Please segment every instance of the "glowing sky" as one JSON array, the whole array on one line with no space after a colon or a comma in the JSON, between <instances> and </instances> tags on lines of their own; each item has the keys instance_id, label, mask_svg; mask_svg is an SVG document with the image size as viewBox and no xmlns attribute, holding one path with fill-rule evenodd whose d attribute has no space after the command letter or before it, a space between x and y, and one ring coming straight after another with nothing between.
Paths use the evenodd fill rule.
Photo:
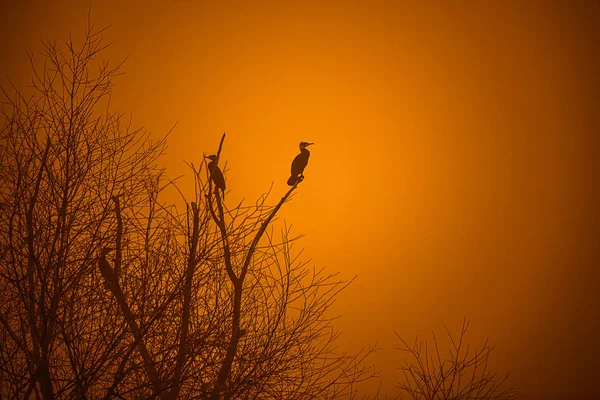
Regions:
<instances>
[{"instance_id":1,"label":"glowing sky","mask_svg":"<svg viewBox=\"0 0 600 400\"><path fill-rule=\"evenodd\" d=\"M16 85L26 85L29 72L26 52L41 51L40 38L65 42L70 32L76 40L84 33L89 5L93 21L99 28L111 24L104 37L114 45L102 57L117 62L130 55L113 93L112 108L132 114L134 126L143 125L159 136L177 122L164 163L173 177L188 173L183 161L199 161L203 152L214 153L223 130L228 133L223 156L228 163L227 183L232 199L253 199L275 181L275 199L284 193L290 163L301 140L315 142L304 182L281 216L299 233L307 233L301 244L314 264L358 278L335 305L344 348L356 349L378 341L385 350L374 356L387 392L397 380L400 359L393 330L409 338L440 329L443 321L456 331L464 315L470 319L473 340L488 336L496 346L494 364L500 371L510 370L523 391L533 396L599 394L597 362L600 358L599 231L598 205L600 130L600 53L599 48L600 2L499 2L400 1L146 2L101 1L89 3L71 0L58 3L25 1L3 4L0 14L0 82L6 86L6 73Z\"/></svg>"}]
</instances>

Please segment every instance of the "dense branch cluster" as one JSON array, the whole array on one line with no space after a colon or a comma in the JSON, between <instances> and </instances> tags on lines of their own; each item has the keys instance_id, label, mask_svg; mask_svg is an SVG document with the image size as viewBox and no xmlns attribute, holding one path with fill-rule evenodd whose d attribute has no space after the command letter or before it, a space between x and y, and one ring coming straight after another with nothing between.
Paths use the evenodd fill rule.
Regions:
<instances>
[{"instance_id":1,"label":"dense branch cluster","mask_svg":"<svg viewBox=\"0 0 600 400\"><path fill-rule=\"evenodd\" d=\"M292 187L275 205L269 205L269 192L249 207L243 204L228 208L221 196L215 195L205 164L191 168L195 191L179 208L164 201L164 189L171 185L156 162L165 150L165 138L154 142L146 131L131 129L121 115L108 109L108 98L120 65L98 64L95 59L105 47L100 33L89 30L79 48L69 41L64 52L53 43L46 43L41 63L32 58L33 78L29 96L13 87L3 90L0 160L0 398L192 398L232 399L247 398L307 399L352 396L354 383L372 377L373 371L361 363L369 351L354 356L336 350L336 333L326 312L337 294L348 284L336 276L308 266L293 249L294 239L286 227L276 235L271 223L297 186Z\"/></svg>"}]
</instances>

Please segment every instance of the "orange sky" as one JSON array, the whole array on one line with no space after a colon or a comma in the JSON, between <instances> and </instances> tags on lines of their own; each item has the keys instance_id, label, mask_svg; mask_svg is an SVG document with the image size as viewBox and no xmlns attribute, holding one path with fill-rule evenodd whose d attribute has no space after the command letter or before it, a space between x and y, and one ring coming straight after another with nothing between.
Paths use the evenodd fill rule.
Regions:
<instances>
[{"instance_id":1,"label":"orange sky","mask_svg":"<svg viewBox=\"0 0 600 400\"><path fill-rule=\"evenodd\" d=\"M214 152L223 131L228 133L223 155L228 163L229 200L253 199L275 181L276 198L284 192L290 164L300 140L316 142L300 191L281 215L299 232L308 234L302 243L314 263L359 279L340 297L333 310L341 314L342 346L353 349L376 342L385 349L372 359L382 371L385 392L392 389L400 360L393 330L409 338L440 329L442 320L457 330L464 315L470 319L473 340L489 335L496 347L495 364L501 372L510 369L523 391L533 396L600 394L597 384L600 334L598 180L600 139L600 53L599 48L600 2L499 2L399 1L289 2L173 1L169 2L67 1L52 6L42 1L22 1L3 6L0 15L0 72L19 85L26 85L29 72L25 51L41 51L40 38L64 42L70 32L78 39L86 26L89 5L96 26L113 25L105 36L113 45L103 56L116 62L130 55L113 94L113 108L133 115L134 125L143 125L159 136L176 123L164 162L171 177L187 173L183 160L199 162L203 152Z\"/></svg>"}]
</instances>

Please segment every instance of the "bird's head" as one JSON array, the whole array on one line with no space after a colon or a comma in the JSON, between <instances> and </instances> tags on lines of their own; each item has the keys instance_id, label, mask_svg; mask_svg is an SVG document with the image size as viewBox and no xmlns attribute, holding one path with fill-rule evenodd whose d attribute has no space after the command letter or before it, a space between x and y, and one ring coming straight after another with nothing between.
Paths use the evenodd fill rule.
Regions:
<instances>
[{"instance_id":1,"label":"bird's head","mask_svg":"<svg viewBox=\"0 0 600 400\"><path fill-rule=\"evenodd\" d=\"M210 156L205 156L205 158L211 160L211 161L216 162L217 160L217 156L215 155L208 155Z\"/></svg>"},{"instance_id":2,"label":"bird's head","mask_svg":"<svg viewBox=\"0 0 600 400\"><path fill-rule=\"evenodd\" d=\"M101 251L101 255L104 256L113 251L114 249L110 247L103 247Z\"/></svg>"},{"instance_id":3,"label":"bird's head","mask_svg":"<svg viewBox=\"0 0 600 400\"><path fill-rule=\"evenodd\" d=\"M300 150L302 150L309 146L314 144L315 143L303 142L304 141L300 142L299 146Z\"/></svg>"}]
</instances>

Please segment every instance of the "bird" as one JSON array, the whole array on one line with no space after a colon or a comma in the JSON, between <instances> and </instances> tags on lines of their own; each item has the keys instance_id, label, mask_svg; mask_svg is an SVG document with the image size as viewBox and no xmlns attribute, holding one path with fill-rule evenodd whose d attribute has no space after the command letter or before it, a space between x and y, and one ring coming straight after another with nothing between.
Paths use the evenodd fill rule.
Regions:
<instances>
[{"instance_id":1,"label":"bird","mask_svg":"<svg viewBox=\"0 0 600 400\"><path fill-rule=\"evenodd\" d=\"M291 175L287 182L288 186L293 186L302 181L304 178L303 172L308 163L310 153L306 147L315 144L301 141L299 145L300 153L294 159L291 165Z\"/></svg>"},{"instance_id":2,"label":"bird","mask_svg":"<svg viewBox=\"0 0 600 400\"><path fill-rule=\"evenodd\" d=\"M215 185L215 187L221 190L224 196L225 191L226 187L224 176L221 170L217 164L217 155L209 155L204 158L211 160L208 164L208 169L212 180Z\"/></svg>"},{"instance_id":3,"label":"bird","mask_svg":"<svg viewBox=\"0 0 600 400\"><path fill-rule=\"evenodd\" d=\"M99 268L101 273L105 280L103 283L108 289L115 281L115 276L114 272L106 258L106 255L114 249L107 247L103 247L100 254L98 261Z\"/></svg>"}]
</instances>

